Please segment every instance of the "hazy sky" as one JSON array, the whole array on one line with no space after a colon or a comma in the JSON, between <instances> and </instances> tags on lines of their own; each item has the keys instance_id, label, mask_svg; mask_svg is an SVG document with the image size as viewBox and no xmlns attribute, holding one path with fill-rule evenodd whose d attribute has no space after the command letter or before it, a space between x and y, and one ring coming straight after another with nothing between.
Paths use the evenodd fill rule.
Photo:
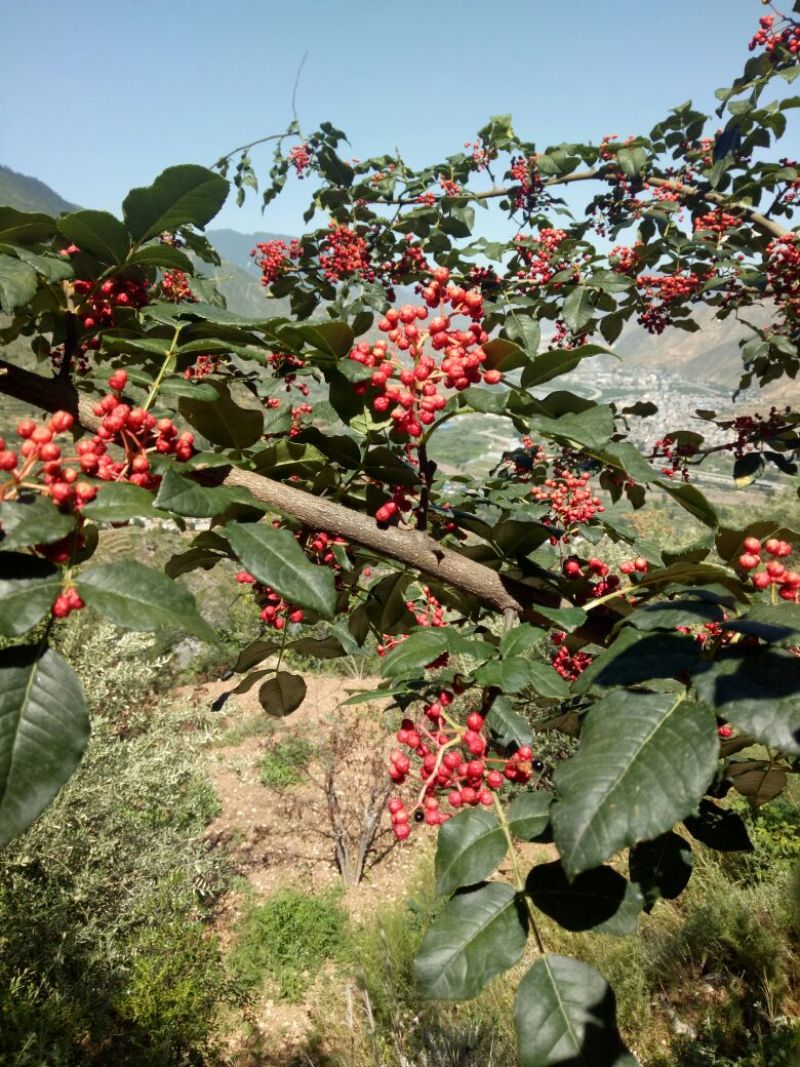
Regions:
<instances>
[{"instance_id":1,"label":"hazy sky","mask_svg":"<svg viewBox=\"0 0 800 1067\"><path fill-rule=\"evenodd\" d=\"M0 0L0 163L43 179L65 198L83 205L117 211L128 188L149 183L162 168L178 162L210 163L240 143L283 129L291 118L292 86L303 55L308 52L297 95L299 119L307 131L326 118L349 134L352 155L361 158L398 147L412 163L424 163L459 150L491 114L512 112L517 132L541 146L565 140L598 140L604 133L644 133L671 107L689 98L704 111L712 110L714 89L731 81L747 57L747 44L764 9L758 0L526 0L437 2L433 0L281 0L77 0ZM255 198L241 211L230 203L215 223L246 231L298 232L306 187L294 181L292 193L262 216ZM780 155L800 156L800 139L795 131L784 139ZM259 157L266 172L269 156Z\"/></svg>"}]
</instances>

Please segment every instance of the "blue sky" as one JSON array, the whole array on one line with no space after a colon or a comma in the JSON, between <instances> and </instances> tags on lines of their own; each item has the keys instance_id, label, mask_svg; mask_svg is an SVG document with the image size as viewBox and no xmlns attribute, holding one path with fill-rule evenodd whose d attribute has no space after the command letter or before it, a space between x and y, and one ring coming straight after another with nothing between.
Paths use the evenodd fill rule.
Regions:
<instances>
[{"instance_id":1,"label":"blue sky","mask_svg":"<svg viewBox=\"0 0 800 1067\"><path fill-rule=\"evenodd\" d=\"M349 133L352 155L361 158L398 147L413 165L458 151L490 114L512 112L517 132L541 146L565 140L598 140L604 133L643 133L672 106L690 98L703 110L712 110L714 89L729 82L747 58L747 44L764 9L758 0L509 0L500 5L477 0L438 4L435 0L280 0L83 0L75 5L49 0L0 0L0 106L0 163L39 177L70 201L116 212L128 188L149 183L163 167L180 162L210 163L237 144L283 129L291 117L292 86L303 55L308 53L297 95L298 118L307 130L326 118ZM245 231L299 232L307 187L295 181L290 195L262 215L254 197L241 211L230 203L214 223ZM784 138L780 155L800 156L797 131Z\"/></svg>"}]
</instances>

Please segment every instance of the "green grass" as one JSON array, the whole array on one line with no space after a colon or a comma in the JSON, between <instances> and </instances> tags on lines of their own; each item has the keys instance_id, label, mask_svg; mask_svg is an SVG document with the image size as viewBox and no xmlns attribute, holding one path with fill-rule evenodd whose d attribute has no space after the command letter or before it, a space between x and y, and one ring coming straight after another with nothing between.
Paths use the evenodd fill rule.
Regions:
<instances>
[{"instance_id":1,"label":"green grass","mask_svg":"<svg viewBox=\"0 0 800 1067\"><path fill-rule=\"evenodd\" d=\"M277 743L263 755L259 762L259 776L263 785L271 789L282 790L303 781L308 764L314 754L314 747L307 739L301 738L289 737Z\"/></svg>"},{"instance_id":2,"label":"green grass","mask_svg":"<svg viewBox=\"0 0 800 1067\"><path fill-rule=\"evenodd\" d=\"M230 956L231 965L243 984L249 987L259 986L266 982L275 987L279 998L290 1001L301 1001L326 961L341 958L347 944L347 916L334 895L309 895L293 889L277 892L263 904L249 907L240 923L235 945Z\"/></svg>"}]
</instances>

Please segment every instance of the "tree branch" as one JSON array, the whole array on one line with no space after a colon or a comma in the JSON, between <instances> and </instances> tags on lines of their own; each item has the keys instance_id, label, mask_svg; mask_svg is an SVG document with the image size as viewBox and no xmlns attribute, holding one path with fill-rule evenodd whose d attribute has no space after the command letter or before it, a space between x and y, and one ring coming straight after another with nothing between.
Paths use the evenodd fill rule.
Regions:
<instances>
[{"instance_id":1,"label":"tree branch","mask_svg":"<svg viewBox=\"0 0 800 1067\"><path fill-rule=\"evenodd\" d=\"M476 597L485 605L501 612L513 612L536 618L527 605L536 602L558 605L560 597L504 578L491 568L443 546L422 531L378 528L373 519L335 502L260 475L231 467L221 484L244 487L261 502L315 529L326 530L447 584L453 588ZM85 430L95 431L102 420L92 412L92 403L68 382L44 377L0 359L0 392L48 411L67 410Z\"/></svg>"}]
</instances>

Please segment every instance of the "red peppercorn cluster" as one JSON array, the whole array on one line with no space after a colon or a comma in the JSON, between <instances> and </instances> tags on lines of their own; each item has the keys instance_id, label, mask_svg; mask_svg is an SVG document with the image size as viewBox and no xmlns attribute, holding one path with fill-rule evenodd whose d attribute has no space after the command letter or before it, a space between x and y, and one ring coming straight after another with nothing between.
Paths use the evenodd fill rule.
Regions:
<instances>
[{"instance_id":1,"label":"red peppercorn cluster","mask_svg":"<svg viewBox=\"0 0 800 1067\"><path fill-rule=\"evenodd\" d=\"M641 254L644 247L643 242L637 242L632 246L625 246L621 245L613 247L609 256L609 263L613 271L620 274L635 274L641 262Z\"/></svg>"},{"instance_id":2,"label":"red peppercorn cluster","mask_svg":"<svg viewBox=\"0 0 800 1067\"><path fill-rule=\"evenodd\" d=\"M74 460L65 458L56 438L70 431L74 423L73 415L65 411L58 411L50 417L46 424L37 424L33 419L27 418L20 421L16 428L17 435L22 439L18 452L6 447L6 441L0 437L0 472L4 472L10 477L0 482L0 500L14 500L22 488L33 489L51 498L56 505L62 508L79 508L96 497L97 488L81 480Z\"/></svg>"},{"instance_id":3,"label":"red peppercorn cluster","mask_svg":"<svg viewBox=\"0 0 800 1067\"><path fill-rule=\"evenodd\" d=\"M332 222L328 233L322 243L319 259L319 264L325 278L333 282L352 275L357 275L366 281L375 281L376 273L371 267L367 244L365 239L347 226Z\"/></svg>"},{"instance_id":4,"label":"red peppercorn cluster","mask_svg":"<svg viewBox=\"0 0 800 1067\"><path fill-rule=\"evenodd\" d=\"M439 177L439 185L445 196L454 197L461 195L462 191L462 187L456 182L441 175Z\"/></svg>"},{"instance_id":5,"label":"red peppercorn cluster","mask_svg":"<svg viewBox=\"0 0 800 1067\"><path fill-rule=\"evenodd\" d=\"M668 460L661 468L661 473L670 479L674 478L679 473L683 481L689 481L688 460L697 453L695 446L690 444L677 444L669 435L655 441L650 459Z\"/></svg>"},{"instance_id":6,"label":"red peppercorn cluster","mask_svg":"<svg viewBox=\"0 0 800 1067\"><path fill-rule=\"evenodd\" d=\"M595 515L604 511L604 505L588 486L591 476L589 472L579 470L571 466L564 457L554 463L552 475L541 484L532 485L530 494L537 502L548 504L548 509L545 519L548 525L564 526L564 531L558 539L568 544L573 532L572 528L581 523L588 523Z\"/></svg>"},{"instance_id":7,"label":"red peppercorn cluster","mask_svg":"<svg viewBox=\"0 0 800 1067\"><path fill-rule=\"evenodd\" d=\"M539 198L543 190L542 180L537 170L535 156L527 157L520 156L512 158L509 170L509 178L516 183L518 187L515 192L515 209L531 213L537 207Z\"/></svg>"},{"instance_id":8,"label":"red peppercorn cluster","mask_svg":"<svg viewBox=\"0 0 800 1067\"><path fill-rule=\"evenodd\" d=\"M592 662L592 657L587 653L581 650L570 651L566 644L567 634L562 631L554 631L550 636L552 643L556 646L550 661L557 673L570 682L575 681Z\"/></svg>"},{"instance_id":9,"label":"red peppercorn cluster","mask_svg":"<svg viewBox=\"0 0 800 1067\"><path fill-rule=\"evenodd\" d=\"M311 153L307 143L303 142L289 149L288 158L290 165L294 167L297 177L302 180L311 162Z\"/></svg>"},{"instance_id":10,"label":"red peppercorn cluster","mask_svg":"<svg viewBox=\"0 0 800 1067\"><path fill-rule=\"evenodd\" d=\"M299 259L302 253L300 243L296 240L292 240L288 246L282 239L275 239L265 242L259 242L249 253L255 260L255 264L261 272L261 284L267 287L293 267L293 260Z\"/></svg>"},{"instance_id":11,"label":"red peppercorn cluster","mask_svg":"<svg viewBox=\"0 0 800 1067\"><path fill-rule=\"evenodd\" d=\"M464 147L469 150L476 170L481 171L487 169L489 165L497 156L497 150L492 146L487 144L481 140L473 142L465 142Z\"/></svg>"},{"instance_id":12,"label":"red peppercorn cluster","mask_svg":"<svg viewBox=\"0 0 800 1067\"><path fill-rule=\"evenodd\" d=\"M694 229L695 233L705 232L714 233L720 236L739 225L740 221L735 215L725 212L720 208L709 212L694 219Z\"/></svg>"},{"instance_id":13,"label":"red peppercorn cluster","mask_svg":"<svg viewBox=\"0 0 800 1067\"><path fill-rule=\"evenodd\" d=\"M182 271L177 269L172 271L164 271L161 280L161 294L164 300L174 303L186 302L191 303L197 303L197 298L191 289L187 275Z\"/></svg>"},{"instance_id":14,"label":"red peppercorn cluster","mask_svg":"<svg viewBox=\"0 0 800 1067\"><path fill-rule=\"evenodd\" d=\"M52 615L59 620L65 618L73 611L79 610L86 606L74 587L68 587L60 594L56 598L51 609Z\"/></svg>"},{"instance_id":15,"label":"red peppercorn cluster","mask_svg":"<svg viewBox=\"0 0 800 1067\"><path fill-rule=\"evenodd\" d=\"M793 549L789 542L774 538L767 539L763 545L760 540L754 537L747 537L743 543L744 551L738 558L738 565L744 571L751 574L754 587L760 591L774 586L780 599L797 603L800 599L800 572L788 569L779 561L792 555ZM763 554L772 558L765 562Z\"/></svg>"},{"instance_id":16,"label":"red peppercorn cluster","mask_svg":"<svg viewBox=\"0 0 800 1067\"><path fill-rule=\"evenodd\" d=\"M570 580L576 580L581 579L589 583L587 592L576 597L576 602L582 603L591 598L597 598L618 589L621 583L619 575L611 574L609 565L596 557L592 557L584 562L574 555L564 561L562 568L564 575Z\"/></svg>"},{"instance_id":17,"label":"red peppercorn cluster","mask_svg":"<svg viewBox=\"0 0 800 1067\"><path fill-rule=\"evenodd\" d=\"M766 418L757 412L750 415L737 416L735 419L717 423L721 428L730 429L736 433L735 439L724 446L737 458L758 448L763 442L775 437L783 431L792 428L793 422L789 417L792 410L787 406L782 412L773 405Z\"/></svg>"},{"instance_id":18,"label":"red peppercorn cluster","mask_svg":"<svg viewBox=\"0 0 800 1067\"><path fill-rule=\"evenodd\" d=\"M568 236L566 231L553 228L541 228L536 237L526 237L518 234L515 238L516 251L525 267L516 272L518 278L523 279L535 288L547 285L556 275L568 270L572 271L571 281L578 281L580 277L580 266L560 252L561 246ZM553 288L559 290L566 282L562 280L553 284Z\"/></svg>"},{"instance_id":19,"label":"red peppercorn cluster","mask_svg":"<svg viewBox=\"0 0 800 1067\"><path fill-rule=\"evenodd\" d=\"M78 279L73 282L73 289L76 297L81 298L76 311L81 316L84 329L88 331L94 331L100 328L115 325L115 311L120 308L131 308L138 309L147 305L150 301L150 295L147 283L133 279L126 279L115 277L100 282Z\"/></svg>"},{"instance_id":20,"label":"red peppercorn cluster","mask_svg":"<svg viewBox=\"0 0 800 1067\"><path fill-rule=\"evenodd\" d=\"M407 489L401 486L395 486L391 488L392 495L391 499L377 509L375 513L376 521L380 524L387 524L402 517L403 513L411 510L414 504L408 495Z\"/></svg>"},{"instance_id":21,"label":"red peppercorn cluster","mask_svg":"<svg viewBox=\"0 0 800 1067\"><path fill-rule=\"evenodd\" d=\"M679 301L690 298L697 293L702 283L701 278L696 273L688 271L677 271L673 274L660 276L644 274L637 277L637 286L641 291L646 306L636 320L651 334L661 334L671 321L670 306Z\"/></svg>"},{"instance_id":22,"label":"red peppercorn cluster","mask_svg":"<svg viewBox=\"0 0 800 1067\"><path fill-rule=\"evenodd\" d=\"M212 355L199 355L192 366L186 368L184 372L184 377L188 380L199 380L217 371L219 367L219 357Z\"/></svg>"},{"instance_id":23,"label":"red peppercorn cluster","mask_svg":"<svg viewBox=\"0 0 800 1067\"><path fill-rule=\"evenodd\" d=\"M452 704L454 694L443 690L434 703L439 709L438 716L427 716L440 725L431 727L404 719L396 736L398 743L409 750L410 755L400 749L393 750L389 758L389 777L398 785L405 783L412 766L411 755L420 760L419 774L424 784L412 811L414 820L436 826L448 820L453 812L442 811L440 794L447 793L447 805L453 809L477 805L491 806L496 792L507 782L526 784L536 770L543 770L542 761L534 761L531 748L522 746L510 757L489 757L484 718L477 710L469 713L463 726L451 720L444 710ZM399 841L410 836L411 816L404 801L393 797L388 804L394 834Z\"/></svg>"},{"instance_id":24,"label":"red peppercorn cluster","mask_svg":"<svg viewBox=\"0 0 800 1067\"><path fill-rule=\"evenodd\" d=\"M448 268L440 267L433 270L430 282L421 289L427 307L410 305L390 309L377 326L388 338L374 343L361 342L350 351L350 359L374 370L370 379L360 385L362 393L370 386L378 390L372 399L373 411L382 416L389 415L397 430L414 439L422 436L424 426L431 425L447 401L441 390L452 389L460 391L482 380L489 384L496 384L503 377L498 370L481 370L487 356L481 347L489 338L482 325L484 309L483 297L479 289L467 289L449 282ZM428 319L430 307L439 312L423 329L418 324ZM460 317L472 320L464 330L455 320ZM444 354L439 363L431 351Z\"/></svg>"},{"instance_id":25,"label":"red peppercorn cluster","mask_svg":"<svg viewBox=\"0 0 800 1067\"><path fill-rule=\"evenodd\" d=\"M414 617L417 625L424 627L443 627L447 624L445 618L445 610L427 585L421 588L420 596L415 600L408 600L405 607ZM395 635L382 634L382 644L377 645L376 651L379 656L383 657L409 636L405 634ZM437 669L445 665L450 657L444 652L440 657L426 665L426 669ZM368 575L366 569L363 574Z\"/></svg>"},{"instance_id":26,"label":"red peppercorn cluster","mask_svg":"<svg viewBox=\"0 0 800 1067\"><path fill-rule=\"evenodd\" d=\"M149 455L154 452L165 455L174 455L178 460L187 461L193 454L194 435L189 431L180 433L171 418L157 419L148 411L140 407L131 407L122 400L121 394L127 383L127 374L123 369L113 373L108 380L110 392L93 405L94 414L102 417L102 422L94 437L81 439L76 446L81 468L87 474L95 476L105 481L125 481L150 489L156 489L161 479L152 473ZM118 446L124 455L116 459L109 451L109 446Z\"/></svg>"},{"instance_id":27,"label":"red peppercorn cluster","mask_svg":"<svg viewBox=\"0 0 800 1067\"><path fill-rule=\"evenodd\" d=\"M764 15L759 20L759 29L748 44L748 50L753 51L759 47L763 47L766 54L777 60L779 56L779 48L786 48L793 56L800 52L800 26L792 22L787 25L782 29L774 30L776 15Z\"/></svg>"},{"instance_id":28,"label":"red peppercorn cluster","mask_svg":"<svg viewBox=\"0 0 800 1067\"><path fill-rule=\"evenodd\" d=\"M767 254L766 272L768 281L774 300L789 315L796 318L800 312L800 249L795 234L787 234L771 241L766 250Z\"/></svg>"}]
</instances>

